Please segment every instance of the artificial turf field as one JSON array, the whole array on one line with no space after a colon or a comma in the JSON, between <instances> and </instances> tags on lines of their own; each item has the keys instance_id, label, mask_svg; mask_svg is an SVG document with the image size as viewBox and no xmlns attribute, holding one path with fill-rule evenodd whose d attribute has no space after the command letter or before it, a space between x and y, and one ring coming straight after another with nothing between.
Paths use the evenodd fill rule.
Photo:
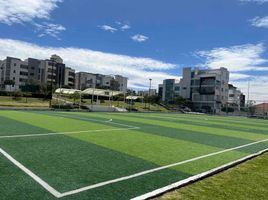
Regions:
<instances>
[{"instance_id":1,"label":"artificial turf field","mask_svg":"<svg viewBox=\"0 0 268 200\"><path fill-rule=\"evenodd\" d=\"M20 199L59 199L130 199L220 166L268 148L268 121L254 119L197 115L169 114L150 113L146 114L138 113L91 113L0 111L0 199Z\"/></svg>"}]
</instances>

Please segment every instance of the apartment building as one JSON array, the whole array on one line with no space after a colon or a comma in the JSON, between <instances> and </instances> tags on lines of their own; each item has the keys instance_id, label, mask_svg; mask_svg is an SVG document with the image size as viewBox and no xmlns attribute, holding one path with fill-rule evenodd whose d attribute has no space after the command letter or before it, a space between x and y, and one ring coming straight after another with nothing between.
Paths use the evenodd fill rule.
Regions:
<instances>
[{"instance_id":1,"label":"apartment building","mask_svg":"<svg viewBox=\"0 0 268 200\"><path fill-rule=\"evenodd\" d=\"M118 75L112 76L110 75L96 74L85 72L79 72L75 74L75 88L83 90L87 88L91 88L108 89L120 91L127 92L127 85L128 79L125 77Z\"/></svg>"},{"instance_id":2,"label":"apartment building","mask_svg":"<svg viewBox=\"0 0 268 200\"><path fill-rule=\"evenodd\" d=\"M194 104L194 109L204 112L209 112L216 113L220 112L222 107L226 105L228 101L229 85L228 87L229 79L229 72L226 68L212 69L202 69L194 68L196 69L187 68L183 68L183 77L181 81L182 87L181 96L185 98L191 99Z\"/></svg>"},{"instance_id":3,"label":"apartment building","mask_svg":"<svg viewBox=\"0 0 268 200\"><path fill-rule=\"evenodd\" d=\"M242 106L243 108L245 105L245 95L243 95L243 93L236 87L231 84L229 84L228 87L229 87L228 96L228 106L240 111Z\"/></svg>"},{"instance_id":4,"label":"apartment building","mask_svg":"<svg viewBox=\"0 0 268 200\"><path fill-rule=\"evenodd\" d=\"M180 81L175 79L168 79L164 80L162 85L161 86L161 90L162 96L161 94L162 100L163 102L167 102L168 103L174 101L176 97L180 96Z\"/></svg>"},{"instance_id":5,"label":"apartment building","mask_svg":"<svg viewBox=\"0 0 268 200\"><path fill-rule=\"evenodd\" d=\"M23 61L20 59L11 57L7 57L6 59L1 62L0 71L0 81L1 89L7 91L15 91L19 90L20 86L25 84L28 80L30 75L28 68L28 63L27 61ZM14 85L5 85L6 80L7 81L13 81ZM31 77L34 77L33 71L35 71L36 70L31 70Z\"/></svg>"},{"instance_id":6,"label":"apartment building","mask_svg":"<svg viewBox=\"0 0 268 200\"><path fill-rule=\"evenodd\" d=\"M138 91L138 95L141 96L155 96L157 94L157 90L155 89L148 89L150 90Z\"/></svg>"},{"instance_id":7,"label":"apartment building","mask_svg":"<svg viewBox=\"0 0 268 200\"><path fill-rule=\"evenodd\" d=\"M192 101L194 105L194 109L198 111L216 113L220 112L222 107L225 106L228 100L229 88L228 84L229 82L229 73L226 68L214 69L202 69L194 68L196 69L188 68L183 68L183 76L181 80L169 79L164 80L162 84L159 85L159 95L161 93L162 101L166 102L170 102L174 100L178 96L188 99Z\"/></svg>"},{"instance_id":8,"label":"apartment building","mask_svg":"<svg viewBox=\"0 0 268 200\"><path fill-rule=\"evenodd\" d=\"M66 67L63 61L60 57L56 55L52 55L50 59L44 60L40 60L32 58L29 58L25 60L22 60L18 58L8 57L1 62L0 69L0 86L2 90L9 91L17 91L27 84L50 84L51 82L58 87L64 86L74 87L75 72L73 69ZM6 80L10 80L14 81L14 85L5 85Z\"/></svg>"}]
</instances>

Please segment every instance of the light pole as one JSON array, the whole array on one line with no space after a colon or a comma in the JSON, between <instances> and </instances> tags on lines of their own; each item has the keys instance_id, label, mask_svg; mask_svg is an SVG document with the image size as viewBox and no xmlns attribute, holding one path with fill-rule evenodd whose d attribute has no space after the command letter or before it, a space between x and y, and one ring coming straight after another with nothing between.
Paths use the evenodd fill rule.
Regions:
<instances>
[{"instance_id":1,"label":"light pole","mask_svg":"<svg viewBox=\"0 0 268 200\"><path fill-rule=\"evenodd\" d=\"M79 78L79 84L80 96L79 107L79 111L81 109L82 99L82 95L81 84L81 80Z\"/></svg>"},{"instance_id":2,"label":"light pole","mask_svg":"<svg viewBox=\"0 0 268 200\"><path fill-rule=\"evenodd\" d=\"M150 101L151 91L151 87L152 79L150 77L149 82L150 80L149 89L148 97L149 103L149 111L150 109Z\"/></svg>"},{"instance_id":3,"label":"light pole","mask_svg":"<svg viewBox=\"0 0 268 200\"><path fill-rule=\"evenodd\" d=\"M54 66L56 62L56 59L52 57L50 60L51 62L52 67L51 76L50 93L51 96L49 105L51 109L52 105L53 91L53 87L54 73Z\"/></svg>"},{"instance_id":4,"label":"light pole","mask_svg":"<svg viewBox=\"0 0 268 200\"><path fill-rule=\"evenodd\" d=\"M111 81L110 81L110 87L109 87L109 103L111 108L112 107L112 103L113 103L113 88L111 88ZM111 76L114 82L115 81L115 75L111 74L109 76ZM111 92L111 95L110 95L110 92ZM111 102L111 99L112 99L112 102ZM112 89L112 90L111 90ZM111 96L112 95L112 96Z\"/></svg>"}]
</instances>

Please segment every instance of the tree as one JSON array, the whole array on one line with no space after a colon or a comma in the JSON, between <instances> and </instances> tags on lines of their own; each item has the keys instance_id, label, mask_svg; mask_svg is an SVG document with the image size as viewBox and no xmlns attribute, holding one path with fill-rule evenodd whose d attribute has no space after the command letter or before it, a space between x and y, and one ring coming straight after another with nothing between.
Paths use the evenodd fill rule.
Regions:
<instances>
[{"instance_id":1,"label":"tree","mask_svg":"<svg viewBox=\"0 0 268 200\"><path fill-rule=\"evenodd\" d=\"M27 104L28 102L28 98L32 96L32 93L28 92L24 92L23 95L25 98Z\"/></svg>"},{"instance_id":2,"label":"tree","mask_svg":"<svg viewBox=\"0 0 268 200\"><path fill-rule=\"evenodd\" d=\"M4 83L4 85L9 85L10 87L10 93L11 91L11 86L14 86L15 85L15 81L13 80L5 80Z\"/></svg>"},{"instance_id":3,"label":"tree","mask_svg":"<svg viewBox=\"0 0 268 200\"><path fill-rule=\"evenodd\" d=\"M80 93L79 92L75 92L70 96L73 100L74 105L76 101L76 100L80 99Z\"/></svg>"},{"instance_id":4,"label":"tree","mask_svg":"<svg viewBox=\"0 0 268 200\"><path fill-rule=\"evenodd\" d=\"M22 92L18 91L16 91L13 95L13 99L16 100L21 100L22 95L23 96Z\"/></svg>"},{"instance_id":5,"label":"tree","mask_svg":"<svg viewBox=\"0 0 268 200\"><path fill-rule=\"evenodd\" d=\"M248 115L249 113L251 117L252 116L255 115L256 111L256 106L254 104L256 103L253 101L249 101L247 105Z\"/></svg>"},{"instance_id":6,"label":"tree","mask_svg":"<svg viewBox=\"0 0 268 200\"><path fill-rule=\"evenodd\" d=\"M160 102L161 98L161 97L157 95L153 95L149 96L148 95L144 97L144 101L149 103L152 104L156 104Z\"/></svg>"},{"instance_id":7,"label":"tree","mask_svg":"<svg viewBox=\"0 0 268 200\"><path fill-rule=\"evenodd\" d=\"M174 99L174 103L181 106L185 106L189 108L192 108L193 106L193 105L192 101L191 101L180 96L179 96Z\"/></svg>"}]
</instances>

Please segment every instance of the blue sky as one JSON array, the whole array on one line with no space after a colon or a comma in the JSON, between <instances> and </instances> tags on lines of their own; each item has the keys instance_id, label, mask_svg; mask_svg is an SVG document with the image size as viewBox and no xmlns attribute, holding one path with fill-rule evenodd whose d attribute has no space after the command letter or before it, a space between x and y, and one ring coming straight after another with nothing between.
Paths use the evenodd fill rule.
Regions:
<instances>
[{"instance_id":1,"label":"blue sky","mask_svg":"<svg viewBox=\"0 0 268 200\"><path fill-rule=\"evenodd\" d=\"M7 0L0 3L0 60L9 55L24 59L28 57L47 58L53 53L59 54L69 66L73 67L80 71L86 71L97 73L113 74L118 73L129 77L130 87L138 89L148 88L148 79L152 77L154 88L165 78L177 78L181 76L182 68L186 66L211 68L226 67L231 71L231 82L235 84L246 93L248 80L252 81L251 98L258 99L268 99L268 0L171 0L167 1L161 0L67 0Z\"/></svg>"}]
</instances>

